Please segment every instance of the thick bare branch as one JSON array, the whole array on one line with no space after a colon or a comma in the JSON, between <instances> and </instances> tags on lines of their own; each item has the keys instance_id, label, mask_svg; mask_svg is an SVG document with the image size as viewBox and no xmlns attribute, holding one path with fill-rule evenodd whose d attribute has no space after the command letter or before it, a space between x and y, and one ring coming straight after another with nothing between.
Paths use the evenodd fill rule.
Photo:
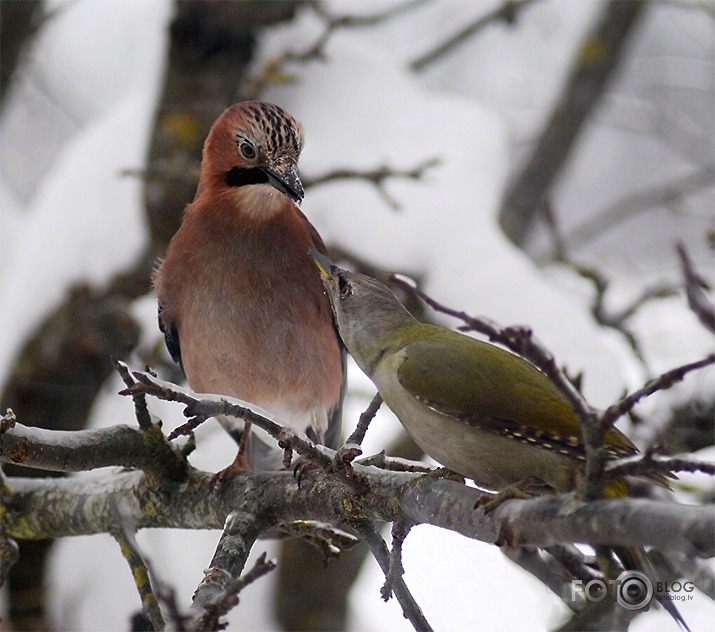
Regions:
<instances>
[{"instance_id":1,"label":"thick bare branch","mask_svg":"<svg viewBox=\"0 0 715 632\"><path fill-rule=\"evenodd\" d=\"M506 235L516 244L523 244L529 233L535 217L547 198L556 178L563 168L581 130L598 104L607 84L618 68L625 45L648 4L647 0L634 0L627 2L611 0L604 7L604 11L597 25L585 38L575 56L573 67L543 132L505 194L500 214L500 223Z\"/></svg>"},{"instance_id":2,"label":"thick bare branch","mask_svg":"<svg viewBox=\"0 0 715 632\"><path fill-rule=\"evenodd\" d=\"M305 476L300 489L290 472L239 474L218 494L211 491L211 475L187 467L182 478L148 478L139 471L58 480L10 479L3 521L6 537L38 538L117 531L114 508L121 505L123 517L136 528L226 528L209 571L197 593L189 620L179 609L169 618L187 629L219 628L219 618L237 603L237 591L243 583L239 575L256 538L299 520L338 525L367 539L386 576L388 590L392 590L416 629L429 629L429 625L409 593L400 574L399 545L406 532L401 526L423 523L450 529L466 536L499 545L549 547L578 542L613 545L652 546L678 553L697 551L702 555L715 556L715 544L712 536L715 520L710 507L686 507L667 502L631 499L581 502L570 495L526 501L507 500L491 514L472 509L481 492L462 483L408 472L392 472L356 463L352 466L360 480L359 487L342 472L327 467ZM136 372L133 376L147 392L185 405L187 414L252 416L278 438L291 442L281 426L223 398L200 399L151 375ZM22 444L26 455L43 454L33 442L36 438L74 467L83 462L71 452L87 455L88 446L103 445L108 431L85 431L78 433L51 433L16 425L1 436L3 443L12 437L13 447ZM144 432L125 428L111 436L115 461L124 462L124 455L136 452L134 463L144 463L153 450L149 442L136 440L159 429L155 426ZM373 523L395 522L396 526L393 556L376 539ZM331 458L319 452L329 465ZM505 330L509 340L515 332ZM109 456L99 458L108 465Z\"/></svg>"},{"instance_id":3,"label":"thick bare branch","mask_svg":"<svg viewBox=\"0 0 715 632\"><path fill-rule=\"evenodd\" d=\"M193 597L191 612L197 616L188 627L194 630L209 630L220 629L219 619L238 603L237 594L248 581L240 575L256 539L264 528L262 514L259 507L244 506L241 510L232 511L226 519L223 532L210 565L204 572L204 576ZM264 574L275 567L275 563L265 563L265 553L261 570L254 568L254 575Z\"/></svg>"},{"instance_id":4,"label":"thick bare branch","mask_svg":"<svg viewBox=\"0 0 715 632\"><path fill-rule=\"evenodd\" d=\"M141 469L151 474L153 478L178 481L186 478L188 466L185 458L167 442L158 426L143 432L129 426L121 425L95 430L67 431L48 430L16 424L13 429L0 434L0 462L17 464L32 468L61 472L81 472L103 467L115 466Z\"/></svg>"},{"instance_id":5,"label":"thick bare branch","mask_svg":"<svg viewBox=\"0 0 715 632\"><path fill-rule=\"evenodd\" d=\"M715 553L712 541L713 515L710 507L685 507L670 503L629 499L579 504L567 498L504 502L491 516L472 509L480 492L456 482L404 472L389 472L354 464L367 486L359 493L343 477L327 472L316 472L306 477L300 489L289 472L240 475L220 494L210 492L211 474L190 470L186 481L149 485L141 472L125 472L101 477L43 480L14 478L8 483L10 496L5 517L6 535L10 537L40 538L108 532L116 526L112 511L113 503L120 503L138 527L221 528L226 515L237 509L263 507L274 523L309 518L330 523L349 525L366 519L389 523L407 516L414 523L426 523L451 529L469 537L493 543L509 534L509 544L529 544L543 546L565 542L583 541L630 545L649 545L669 549L679 549L684 537L709 556ZM671 539L673 532L681 532L682 539Z\"/></svg>"},{"instance_id":6,"label":"thick bare branch","mask_svg":"<svg viewBox=\"0 0 715 632\"><path fill-rule=\"evenodd\" d=\"M544 547L565 542L587 542L607 545L614 542L626 546L651 546L665 550L687 550L690 544L694 545L700 555L710 557L715 553L715 516L711 507L684 505L640 499L620 499L592 501L575 505L573 499L562 498L558 499L540 499L533 502L519 500L506 503L496 511L501 522L500 543L525 545L532 544Z\"/></svg>"},{"instance_id":7,"label":"thick bare branch","mask_svg":"<svg viewBox=\"0 0 715 632\"><path fill-rule=\"evenodd\" d=\"M100 481L84 481L80 478L55 480L17 479L12 480L13 501L8 504L5 520L9 536L32 538L106 532L116 526L110 508L114 501L127 508L138 527L219 528L224 517L233 510L262 506L270 520L287 520L307 517L356 527L367 519L386 523L406 516L416 524L425 523L450 529L468 537L498 544L544 546L573 542L634 546L650 546L673 551L696 551L705 556L715 556L715 518L711 507L682 506L667 502L636 499L610 500L580 503L569 496L526 501L506 500L490 517L472 509L479 492L456 482L404 473L396 474L373 470L361 472L369 480L369 492L359 495L331 475L314 476L299 489L289 473L241 475L220 495L210 493L210 475L196 472L186 484L169 484L150 489L140 472L113 474Z\"/></svg>"},{"instance_id":8,"label":"thick bare branch","mask_svg":"<svg viewBox=\"0 0 715 632\"><path fill-rule=\"evenodd\" d=\"M263 552L248 572L233 580L212 602L205 604L204 608L206 613L196 621L191 623L190 629L198 631L209 630L219 630L224 628L226 624L220 622L220 618L226 614L239 603L238 595L247 586L276 569L276 562L267 559L267 554Z\"/></svg>"}]
</instances>

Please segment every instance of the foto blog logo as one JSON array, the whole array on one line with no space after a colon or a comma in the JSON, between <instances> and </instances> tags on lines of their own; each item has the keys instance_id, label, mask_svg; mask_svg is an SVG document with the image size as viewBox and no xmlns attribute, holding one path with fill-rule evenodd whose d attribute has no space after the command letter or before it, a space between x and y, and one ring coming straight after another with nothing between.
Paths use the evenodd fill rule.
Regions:
<instances>
[{"instance_id":1,"label":"foto blog logo","mask_svg":"<svg viewBox=\"0 0 715 632\"><path fill-rule=\"evenodd\" d=\"M616 601L627 610L647 610L654 598L658 601L688 601L693 599L694 584L690 581L659 582L653 583L647 575L639 571L629 570L621 573L617 579L604 581L600 579L593 579L584 584L581 580L572 580L571 585L571 600L575 601L578 594L583 594L588 601L600 603L611 591L615 592Z\"/></svg>"},{"instance_id":2,"label":"foto blog logo","mask_svg":"<svg viewBox=\"0 0 715 632\"><path fill-rule=\"evenodd\" d=\"M654 587L652 582L644 573L637 571L624 571L615 579L605 581L598 579L593 579L585 584L580 580L571 581L571 600L576 600L577 594L583 593L588 601L599 602L603 600L609 592L609 586L615 593L617 602L626 609L631 610L648 609L654 595Z\"/></svg>"}]
</instances>

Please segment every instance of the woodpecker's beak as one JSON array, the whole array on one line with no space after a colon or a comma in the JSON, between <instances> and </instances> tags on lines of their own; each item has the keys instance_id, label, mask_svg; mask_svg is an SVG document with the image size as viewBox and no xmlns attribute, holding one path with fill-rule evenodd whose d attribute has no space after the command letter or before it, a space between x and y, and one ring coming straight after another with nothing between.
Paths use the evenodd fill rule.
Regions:
<instances>
[{"instance_id":1,"label":"woodpecker's beak","mask_svg":"<svg viewBox=\"0 0 715 632\"><path fill-rule=\"evenodd\" d=\"M309 252L321 274L321 278L325 281L332 279L340 269L334 264L324 255L318 251L310 247Z\"/></svg>"}]
</instances>

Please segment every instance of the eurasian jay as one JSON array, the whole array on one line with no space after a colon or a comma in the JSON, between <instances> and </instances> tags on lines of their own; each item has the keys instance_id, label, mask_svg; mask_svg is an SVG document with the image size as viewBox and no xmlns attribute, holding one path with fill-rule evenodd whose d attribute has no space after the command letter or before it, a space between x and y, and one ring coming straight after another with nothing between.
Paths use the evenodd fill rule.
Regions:
<instances>
[{"instance_id":1,"label":"eurasian jay","mask_svg":"<svg viewBox=\"0 0 715 632\"><path fill-rule=\"evenodd\" d=\"M313 440L335 447L339 437L341 409L345 383L345 351L336 332L330 304L308 251L312 248L327 253L321 237L298 207L305 194L296 169L303 142L302 125L280 107L265 102L241 102L226 109L213 125L204 144L200 179L194 201L186 207L184 218L153 278L159 306L159 325L172 358L180 364L193 391L231 396L256 404L273 415L277 422L309 435ZM265 446L252 441L247 464L242 448L227 473L244 470L248 464L257 470L279 466L279 450L268 465ZM233 419L218 419L234 436L244 424ZM245 448L250 424L246 425L240 445ZM276 444L265 433L265 442Z\"/></svg>"}]
</instances>

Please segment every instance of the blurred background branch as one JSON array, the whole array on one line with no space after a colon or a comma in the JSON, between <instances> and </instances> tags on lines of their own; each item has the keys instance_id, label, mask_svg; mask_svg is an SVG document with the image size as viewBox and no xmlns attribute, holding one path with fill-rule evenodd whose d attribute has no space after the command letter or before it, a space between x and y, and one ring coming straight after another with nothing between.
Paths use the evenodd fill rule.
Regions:
<instances>
[{"instance_id":1,"label":"blurred background branch","mask_svg":"<svg viewBox=\"0 0 715 632\"><path fill-rule=\"evenodd\" d=\"M523 245L540 210L547 200L553 184L561 172L579 136L600 102L606 87L624 61L627 43L639 23L648 4L648 0L611 0L604 5L598 23L581 44L572 63L572 68L548 120L528 156L508 187L504 196L500 213L500 224L506 235L516 244Z\"/></svg>"}]
</instances>

